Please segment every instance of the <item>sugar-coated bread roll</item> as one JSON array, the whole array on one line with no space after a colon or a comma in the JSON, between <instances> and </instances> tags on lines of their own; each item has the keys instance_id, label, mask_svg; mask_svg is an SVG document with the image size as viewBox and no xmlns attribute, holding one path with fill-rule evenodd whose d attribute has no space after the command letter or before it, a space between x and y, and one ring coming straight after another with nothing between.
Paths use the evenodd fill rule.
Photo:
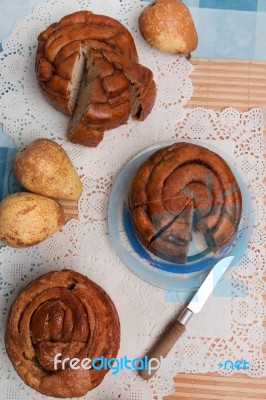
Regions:
<instances>
[{"instance_id":1,"label":"sugar-coated bread roll","mask_svg":"<svg viewBox=\"0 0 266 400\"><path fill-rule=\"evenodd\" d=\"M187 55L196 49L198 42L198 38L195 26L189 10L180 0L158 0L145 8L142 12L139 18L139 25L140 31L145 40L152 46L161 51L176 54Z\"/></svg>"}]
</instances>

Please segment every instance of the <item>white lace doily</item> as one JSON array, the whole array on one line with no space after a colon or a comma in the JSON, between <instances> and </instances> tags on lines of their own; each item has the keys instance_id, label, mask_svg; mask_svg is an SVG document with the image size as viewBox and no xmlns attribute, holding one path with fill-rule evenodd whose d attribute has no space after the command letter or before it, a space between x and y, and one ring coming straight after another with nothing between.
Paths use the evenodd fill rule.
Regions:
<instances>
[{"instance_id":1,"label":"white lace doily","mask_svg":"<svg viewBox=\"0 0 266 400\"><path fill-rule=\"evenodd\" d=\"M151 49L143 40L137 30L137 19L146 2L139 0L108 1L70 0L66 3L58 0L37 4L32 14L18 21L11 36L3 42L1 77L0 117L4 125L4 132L14 139L15 145L19 148L39 137L54 138L67 151L82 178L84 190L79 206L80 220L68 222L61 231L39 245L29 249L16 250L6 247L0 248L0 353L0 393L5 393L5 399L18 399L47 398L25 386L14 371L4 349L4 328L8 310L12 301L20 288L37 276L51 270L71 268L87 275L99 284L109 293L117 307L122 327L122 340L119 354L134 358L142 355L166 323L182 305L177 302L165 301L165 292L143 282L127 269L113 250L108 235L106 213L108 195L114 178L123 165L140 150L159 141L176 138L195 139L220 146L234 158L236 163L246 175L251 185L257 214L254 237L241 261L241 267L233 274L246 288L246 296L227 299L225 317L230 328L225 335L213 334L208 325L221 323L221 316L216 311L216 318L209 320L210 309L207 304L200 317L206 332L204 336L196 327L188 327L185 335L176 345L161 367L159 375L147 383L143 381L133 371L124 371L114 376L109 372L102 384L92 392L87 394L86 399L152 400L155 395L159 399L173 391L173 375L177 372L199 372L216 371L226 375L233 372L219 369L218 363L227 359L245 359L250 362L250 369L244 372L254 377L265 375L265 364L262 353L264 334L262 323L265 311L262 295L264 290L263 276L264 268L263 252L265 212L263 208L263 114L261 109L253 109L245 113L240 113L231 108L218 112L201 108L184 110L184 106L192 93L192 87L189 77L192 67L186 59L162 54ZM129 28L135 39L141 63L152 69L158 88L157 100L151 115L143 122L129 121L128 125L106 133L104 139L96 149L91 149L69 143L65 140L65 135L68 119L50 106L41 95L36 81L34 67L37 34L50 24L66 14L81 9L88 9L117 18ZM212 307L218 304L213 299Z\"/></svg>"}]
</instances>

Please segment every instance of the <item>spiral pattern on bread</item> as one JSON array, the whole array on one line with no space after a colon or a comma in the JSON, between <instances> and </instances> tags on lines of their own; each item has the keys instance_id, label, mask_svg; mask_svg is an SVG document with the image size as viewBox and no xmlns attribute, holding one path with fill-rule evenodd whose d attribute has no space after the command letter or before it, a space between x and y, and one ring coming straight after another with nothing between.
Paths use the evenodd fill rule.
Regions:
<instances>
[{"instance_id":1,"label":"spiral pattern on bread","mask_svg":"<svg viewBox=\"0 0 266 400\"><path fill-rule=\"evenodd\" d=\"M77 358L81 361L88 358L93 359L102 356L108 358L116 357L119 348L120 338L120 327L117 312L110 298L103 289L86 277L77 272L70 270L64 270L57 272L50 272L33 281L20 292L12 305L7 325L5 338L7 351L15 369L26 384L45 395L57 397L77 397L85 395L89 391L99 385L108 371L104 369L99 370L82 368L72 369L68 362L64 365L56 365L54 361L57 354L61 354L61 360Z\"/></svg>"},{"instance_id":2,"label":"spiral pattern on bread","mask_svg":"<svg viewBox=\"0 0 266 400\"><path fill-rule=\"evenodd\" d=\"M77 63L83 61L83 51L87 44L96 49L107 50L126 56L134 61L138 61L138 57L134 41L130 33L121 23L114 19L107 16L97 15L89 11L79 11L64 17L58 22L51 25L38 36L38 46L36 58L36 68L39 84L43 94L54 106L64 113L70 115L73 111L73 105L70 98L71 94L71 81L73 81L74 70Z\"/></svg>"},{"instance_id":3,"label":"spiral pattern on bread","mask_svg":"<svg viewBox=\"0 0 266 400\"><path fill-rule=\"evenodd\" d=\"M156 86L153 80L152 71L138 63L138 56L134 41L128 30L118 21L107 16L93 14L89 11L80 11L64 17L58 22L53 24L38 36L38 47L36 57L36 70L38 82L42 93L53 106L65 114L72 116L70 123L68 136L70 141L91 147L97 146L103 137L105 130L112 129L126 123L130 114L140 120L145 119L152 109L156 95Z\"/></svg>"},{"instance_id":4,"label":"spiral pattern on bread","mask_svg":"<svg viewBox=\"0 0 266 400\"><path fill-rule=\"evenodd\" d=\"M129 209L136 234L143 245L160 257L174 262L185 263L189 244L191 239L193 229L203 233L208 246L215 252L227 244L235 234L240 221L242 206L241 192L234 176L228 165L220 156L204 147L189 143L180 142L157 151L142 164L136 173L130 185L129 196Z\"/></svg>"}]
</instances>

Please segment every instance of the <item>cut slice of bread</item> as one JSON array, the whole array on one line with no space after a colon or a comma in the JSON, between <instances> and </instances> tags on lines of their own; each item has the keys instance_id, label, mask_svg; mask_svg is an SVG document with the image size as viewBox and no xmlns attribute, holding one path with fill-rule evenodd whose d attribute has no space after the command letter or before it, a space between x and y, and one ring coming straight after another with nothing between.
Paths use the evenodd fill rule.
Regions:
<instances>
[{"instance_id":1,"label":"cut slice of bread","mask_svg":"<svg viewBox=\"0 0 266 400\"><path fill-rule=\"evenodd\" d=\"M83 79L74 111L69 127L69 132L68 137L72 142L84 144L88 146L97 146L102 139L105 131L116 128L127 123L130 113L136 118L140 120L145 119L151 110L155 100L156 88L151 71L147 68L123 56L107 51L91 49L89 44L86 44L85 49L83 53L87 60Z\"/></svg>"},{"instance_id":2,"label":"cut slice of bread","mask_svg":"<svg viewBox=\"0 0 266 400\"><path fill-rule=\"evenodd\" d=\"M36 57L36 70L38 82L41 90L46 98L55 108L72 117L69 126L68 139L73 142L92 147L97 145L101 141L106 130L113 129L127 123L130 114L140 120L144 120L151 111L155 100L156 88L151 71L138 63L138 57L133 37L127 29L118 21L110 17L94 14L88 11L81 11L66 16L57 23L52 24L38 36L38 47Z\"/></svg>"}]
</instances>

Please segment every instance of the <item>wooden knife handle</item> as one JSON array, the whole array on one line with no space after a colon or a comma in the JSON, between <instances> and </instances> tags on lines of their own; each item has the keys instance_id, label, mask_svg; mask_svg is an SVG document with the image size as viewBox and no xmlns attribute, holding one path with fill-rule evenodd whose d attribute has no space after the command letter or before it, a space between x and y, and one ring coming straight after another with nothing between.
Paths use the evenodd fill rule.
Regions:
<instances>
[{"instance_id":1,"label":"wooden knife handle","mask_svg":"<svg viewBox=\"0 0 266 400\"><path fill-rule=\"evenodd\" d=\"M155 358L161 362L161 357L165 358L176 342L182 335L185 330L185 326L176 320L170 324L170 325L163 333L160 337L148 352L146 355L148 358L148 362L149 368L144 370L139 370L139 376L146 380L150 379L156 372L160 368L160 364L154 360L152 363L152 359Z\"/></svg>"}]
</instances>

